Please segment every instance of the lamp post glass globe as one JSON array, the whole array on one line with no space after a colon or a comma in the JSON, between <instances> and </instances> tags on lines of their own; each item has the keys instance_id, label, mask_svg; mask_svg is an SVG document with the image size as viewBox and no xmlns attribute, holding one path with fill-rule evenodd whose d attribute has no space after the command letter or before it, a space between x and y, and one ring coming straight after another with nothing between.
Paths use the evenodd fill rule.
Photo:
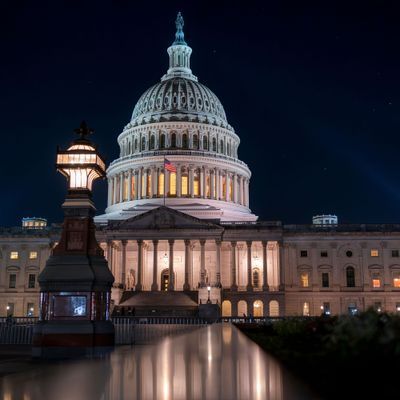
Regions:
<instances>
[{"instance_id":1,"label":"lamp post glass globe","mask_svg":"<svg viewBox=\"0 0 400 400\"><path fill-rule=\"evenodd\" d=\"M88 128L85 122L82 122L80 127L74 131L80 135L66 150L57 149L57 159L56 164L57 170L67 178L68 182L68 190L79 191L83 190L91 192L93 181L98 178L105 176L105 162L101 156L98 153L96 147L85 137L94 131Z\"/></svg>"},{"instance_id":2,"label":"lamp post glass globe","mask_svg":"<svg viewBox=\"0 0 400 400\"><path fill-rule=\"evenodd\" d=\"M210 284L208 287L207 285L208 295L207 303L211 303L210 294L211 288Z\"/></svg>"}]
</instances>

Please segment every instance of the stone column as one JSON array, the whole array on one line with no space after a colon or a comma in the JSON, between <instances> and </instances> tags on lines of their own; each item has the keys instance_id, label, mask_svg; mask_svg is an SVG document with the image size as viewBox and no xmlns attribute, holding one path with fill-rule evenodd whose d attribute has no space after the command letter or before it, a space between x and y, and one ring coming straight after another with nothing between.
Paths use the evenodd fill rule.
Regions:
<instances>
[{"instance_id":1,"label":"stone column","mask_svg":"<svg viewBox=\"0 0 400 400\"><path fill-rule=\"evenodd\" d=\"M221 276L220 272L221 268L221 244L222 244L221 240L218 239L215 241L216 245L216 277L215 282L217 287L221 287Z\"/></svg>"},{"instance_id":2,"label":"stone column","mask_svg":"<svg viewBox=\"0 0 400 400\"><path fill-rule=\"evenodd\" d=\"M164 192L165 190L164 196L167 197L168 197L170 184L170 172L168 170L164 169L164 183L165 181L164 188Z\"/></svg>"},{"instance_id":3,"label":"stone column","mask_svg":"<svg viewBox=\"0 0 400 400\"><path fill-rule=\"evenodd\" d=\"M266 291L268 291L269 290L268 279L267 257L267 243L266 241L262 241L262 247L263 267L263 284L262 289Z\"/></svg>"},{"instance_id":4,"label":"stone column","mask_svg":"<svg viewBox=\"0 0 400 400\"><path fill-rule=\"evenodd\" d=\"M144 179L141 179L145 182L143 182L142 193L142 198L147 198L147 187L148 175L148 171L147 169L143 171L143 173Z\"/></svg>"},{"instance_id":5,"label":"stone column","mask_svg":"<svg viewBox=\"0 0 400 400\"><path fill-rule=\"evenodd\" d=\"M232 240L231 245L231 291L237 291L238 287L237 285L236 274L236 250L237 242Z\"/></svg>"},{"instance_id":6,"label":"stone column","mask_svg":"<svg viewBox=\"0 0 400 400\"><path fill-rule=\"evenodd\" d=\"M194 198L194 176L193 165L189 166L189 193L190 197Z\"/></svg>"},{"instance_id":7,"label":"stone column","mask_svg":"<svg viewBox=\"0 0 400 400\"><path fill-rule=\"evenodd\" d=\"M131 201L132 195L132 171L131 168L128 172L128 191L127 201Z\"/></svg>"},{"instance_id":8,"label":"stone column","mask_svg":"<svg viewBox=\"0 0 400 400\"><path fill-rule=\"evenodd\" d=\"M215 195L216 200L219 200L220 198L220 173L218 169L216 169L215 179L215 183L216 191Z\"/></svg>"},{"instance_id":9,"label":"stone column","mask_svg":"<svg viewBox=\"0 0 400 400\"><path fill-rule=\"evenodd\" d=\"M225 201L230 201L230 194L229 196L230 188L230 179L231 179L230 175L228 171L226 171L225 188L226 186Z\"/></svg>"},{"instance_id":10,"label":"stone column","mask_svg":"<svg viewBox=\"0 0 400 400\"><path fill-rule=\"evenodd\" d=\"M158 289L157 279L158 269L158 240L153 240L153 281L151 287L151 291L157 291Z\"/></svg>"},{"instance_id":11,"label":"stone column","mask_svg":"<svg viewBox=\"0 0 400 400\"><path fill-rule=\"evenodd\" d=\"M107 242L107 258L108 264L110 271L114 274L113 256L113 243L111 240Z\"/></svg>"},{"instance_id":12,"label":"stone column","mask_svg":"<svg viewBox=\"0 0 400 400\"><path fill-rule=\"evenodd\" d=\"M137 264L137 279L136 290L140 292L143 288L142 281L142 276L143 270L142 272L143 264L143 240L137 240L138 249Z\"/></svg>"},{"instance_id":13,"label":"stone column","mask_svg":"<svg viewBox=\"0 0 400 400\"><path fill-rule=\"evenodd\" d=\"M120 202L123 202L124 200L124 179L125 181L124 173L120 173L119 177L120 179L120 196L119 194L120 198Z\"/></svg>"},{"instance_id":14,"label":"stone column","mask_svg":"<svg viewBox=\"0 0 400 400\"><path fill-rule=\"evenodd\" d=\"M248 241L246 242L247 246L247 291L253 291L252 274L252 241Z\"/></svg>"},{"instance_id":15,"label":"stone column","mask_svg":"<svg viewBox=\"0 0 400 400\"><path fill-rule=\"evenodd\" d=\"M112 202L112 189L113 191L112 184L112 178L108 178L107 182L108 184L108 194L107 203L107 207L111 206Z\"/></svg>"},{"instance_id":16,"label":"stone column","mask_svg":"<svg viewBox=\"0 0 400 400\"><path fill-rule=\"evenodd\" d=\"M249 207L249 179L246 179L246 206Z\"/></svg>"},{"instance_id":17,"label":"stone column","mask_svg":"<svg viewBox=\"0 0 400 400\"><path fill-rule=\"evenodd\" d=\"M191 244L190 240L186 240L184 241L185 247L185 262L184 281L183 290L185 291L189 291L190 289L189 278L190 258L190 244Z\"/></svg>"},{"instance_id":18,"label":"stone column","mask_svg":"<svg viewBox=\"0 0 400 400\"><path fill-rule=\"evenodd\" d=\"M121 241L122 247L122 252L121 279L122 288L125 289L126 285L126 250L128 241L127 240L123 240Z\"/></svg>"},{"instance_id":19,"label":"stone column","mask_svg":"<svg viewBox=\"0 0 400 400\"><path fill-rule=\"evenodd\" d=\"M200 196L201 198L205 198L206 196L206 177L205 168L203 165L200 169Z\"/></svg>"},{"instance_id":20,"label":"stone column","mask_svg":"<svg viewBox=\"0 0 400 400\"><path fill-rule=\"evenodd\" d=\"M139 168L138 173L137 191L138 195L137 196L138 199L141 199L143 196L142 189L143 191L142 184L142 172L143 174L142 168Z\"/></svg>"},{"instance_id":21,"label":"stone column","mask_svg":"<svg viewBox=\"0 0 400 400\"><path fill-rule=\"evenodd\" d=\"M174 286L174 263L173 265L174 257L173 249L174 247L174 239L170 239L168 240L169 246L169 276L168 287L168 291L174 291L175 287Z\"/></svg>"},{"instance_id":22,"label":"stone column","mask_svg":"<svg viewBox=\"0 0 400 400\"><path fill-rule=\"evenodd\" d=\"M158 183L157 174L157 170L155 166L152 166L151 173L151 178L152 190L152 194L151 192L152 197L157 197L157 181Z\"/></svg>"},{"instance_id":23,"label":"stone column","mask_svg":"<svg viewBox=\"0 0 400 400\"><path fill-rule=\"evenodd\" d=\"M204 287L206 285L205 280L205 246L206 240L202 239L198 242L200 242L200 287Z\"/></svg>"},{"instance_id":24,"label":"stone column","mask_svg":"<svg viewBox=\"0 0 400 400\"><path fill-rule=\"evenodd\" d=\"M282 242L278 242L275 248L278 253L279 266L278 264L279 272L279 290L282 291L285 289L285 274L284 255L284 247Z\"/></svg>"},{"instance_id":25,"label":"stone column","mask_svg":"<svg viewBox=\"0 0 400 400\"><path fill-rule=\"evenodd\" d=\"M210 195L211 199L214 199L215 197L215 189L214 191L215 185L215 169L211 170L210 171Z\"/></svg>"},{"instance_id":26,"label":"stone column","mask_svg":"<svg viewBox=\"0 0 400 400\"><path fill-rule=\"evenodd\" d=\"M176 179L177 179L176 185L177 187L177 197L181 197L182 195L182 181L181 177L182 173L180 165L177 165Z\"/></svg>"}]
</instances>

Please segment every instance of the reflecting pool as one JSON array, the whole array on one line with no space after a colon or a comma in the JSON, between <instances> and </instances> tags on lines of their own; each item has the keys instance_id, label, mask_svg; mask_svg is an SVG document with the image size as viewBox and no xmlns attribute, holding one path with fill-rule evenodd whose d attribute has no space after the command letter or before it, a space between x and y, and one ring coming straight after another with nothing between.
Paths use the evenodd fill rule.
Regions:
<instances>
[{"instance_id":1,"label":"reflecting pool","mask_svg":"<svg viewBox=\"0 0 400 400\"><path fill-rule=\"evenodd\" d=\"M0 380L0 400L106 400L139 399L148 400L212 399L287 400L316 399L307 388L295 379L273 358L266 353L231 324L214 324L180 335L166 337L154 344L118 347L113 353L104 359L71 361L54 363L39 364L29 371L6 376Z\"/></svg>"}]
</instances>

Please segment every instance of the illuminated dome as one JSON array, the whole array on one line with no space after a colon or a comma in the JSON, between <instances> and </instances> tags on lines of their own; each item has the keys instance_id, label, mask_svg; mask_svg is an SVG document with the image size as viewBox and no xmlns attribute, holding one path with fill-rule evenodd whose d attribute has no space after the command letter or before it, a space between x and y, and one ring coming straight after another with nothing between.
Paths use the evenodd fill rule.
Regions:
<instances>
[{"instance_id":1,"label":"illuminated dome","mask_svg":"<svg viewBox=\"0 0 400 400\"><path fill-rule=\"evenodd\" d=\"M184 77L174 77L172 76L151 87L141 96L134 109L131 121L132 126L148 123L167 121L184 121L203 122L225 127L228 125L224 109L221 103L215 94L209 89L195 80Z\"/></svg>"},{"instance_id":2,"label":"illuminated dome","mask_svg":"<svg viewBox=\"0 0 400 400\"><path fill-rule=\"evenodd\" d=\"M231 222L252 222L257 220L257 216L251 213L249 206L249 185L251 173L247 165L237 157L240 139L233 128L228 124L223 106L212 91L200 83L190 68L190 58L192 50L185 41L183 30L183 19L179 12L176 22L176 33L174 42L167 50L169 57L169 68L159 82L145 91L136 104L130 121L118 137L120 156L110 164L107 170L108 184L108 199L105 214L96 217L96 222L101 224L111 220L120 220L129 218L163 205L201 219L216 220Z\"/></svg>"}]
</instances>

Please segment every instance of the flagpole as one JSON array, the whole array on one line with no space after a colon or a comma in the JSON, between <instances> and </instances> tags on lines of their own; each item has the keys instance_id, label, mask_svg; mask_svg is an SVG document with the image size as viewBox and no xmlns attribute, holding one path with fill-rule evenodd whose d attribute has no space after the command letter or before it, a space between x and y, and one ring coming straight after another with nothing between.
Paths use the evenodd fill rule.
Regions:
<instances>
[{"instance_id":1,"label":"flagpole","mask_svg":"<svg viewBox=\"0 0 400 400\"><path fill-rule=\"evenodd\" d=\"M163 196L164 194L163 199L163 203L165 207L165 200L166 192L165 194L166 188L166 176L165 159L165 153L164 155L164 161L163 165L164 171L164 185Z\"/></svg>"}]
</instances>

